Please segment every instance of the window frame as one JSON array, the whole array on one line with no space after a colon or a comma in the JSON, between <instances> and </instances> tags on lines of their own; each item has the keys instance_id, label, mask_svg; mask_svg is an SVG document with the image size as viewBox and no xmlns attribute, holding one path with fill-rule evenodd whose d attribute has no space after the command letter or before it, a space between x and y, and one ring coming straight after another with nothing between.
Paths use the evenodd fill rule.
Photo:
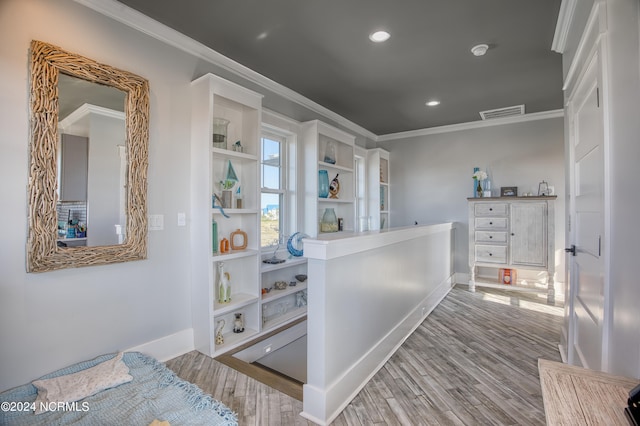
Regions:
<instances>
[{"instance_id":1,"label":"window frame","mask_svg":"<svg viewBox=\"0 0 640 426\"><path fill-rule=\"evenodd\" d=\"M295 218L295 196L292 191L294 187L295 178L294 167L289 163L294 157L296 139L294 134L288 131L266 123L262 123L260 136L261 152L264 139L269 139L280 143L280 189L268 188L263 186L263 171L264 161L262 155L259 160L260 166L260 208L262 211L262 198L263 194L276 194L280 195L279 215L279 243L267 245L262 245L262 232L260 238L260 250L267 250L272 249L280 245L281 249L286 242L286 239L294 225L292 222Z\"/></svg>"}]
</instances>

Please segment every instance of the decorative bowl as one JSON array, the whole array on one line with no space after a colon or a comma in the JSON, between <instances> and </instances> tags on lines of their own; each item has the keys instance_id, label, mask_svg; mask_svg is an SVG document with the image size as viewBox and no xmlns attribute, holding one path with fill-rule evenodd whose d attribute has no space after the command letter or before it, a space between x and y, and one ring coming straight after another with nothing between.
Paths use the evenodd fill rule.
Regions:
<instances>
[{"instance_id":1,"label":"decorative bowl","mask_svg":"<svg viewBox=\"0 0 640 426\"><path fill-rule=\"evenodd\" d=\"M304 282L307 278L307 275L305 274L297 274L299 275L295 275L296 280L300 282Z\"/></svg>"}]
</instances>

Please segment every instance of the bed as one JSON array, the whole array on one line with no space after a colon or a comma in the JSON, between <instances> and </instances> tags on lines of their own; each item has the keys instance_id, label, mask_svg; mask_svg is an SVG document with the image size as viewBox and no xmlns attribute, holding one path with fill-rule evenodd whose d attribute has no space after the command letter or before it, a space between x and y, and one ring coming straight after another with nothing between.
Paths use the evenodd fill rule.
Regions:
<instances>
[{"instance_id":1,"label":"bed","mask_svg":"<svg viewBox=\"0 0 640 426\"><path fill-rule=\"evenodd\" d=\"M81 362L46 375L36 381L0 393L0 425L20 426L25 425L141 425L159 424L166 425L237 425L237 416L226 406L205 393L195 385L179 378L170 370L153 358L137 352L101 355L93 360ZM79 392L86 392L91 395L75 401L68 400L80 396Z\"/></svg>"}]
</instances>

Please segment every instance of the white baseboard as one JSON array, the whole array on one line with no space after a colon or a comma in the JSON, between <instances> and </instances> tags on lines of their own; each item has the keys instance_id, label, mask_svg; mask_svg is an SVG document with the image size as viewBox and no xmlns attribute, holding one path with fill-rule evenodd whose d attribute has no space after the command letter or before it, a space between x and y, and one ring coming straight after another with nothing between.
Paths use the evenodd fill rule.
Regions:
<instances>
[{"instance_id":1,"label":"white baseboard","mask_svg":"<svg viewBox=\"0 0 640 426\"><path fill-rule=\"evenodd\" d=\"M305 401L315 401L321 405L304 410L300 415L305 418L320 425L328 425L335 419L380 369L450 291L454 284L452 275L436 288L413 309L401 322L355 363L329 388L324 390L304 384ZM316 412L327 412L331 413L324 422L312 414Z\"/></svg>"},{"instance_id":2,"label":"white baseboard","mask_svg":"<svg viewBox=\"0 0 640 426\"><path fill-rule=\"evenodd\" d=\"M191 328L142 344L138 346L127 349L126 351L131 351L140 352L144 354L152 356L161 362L165 362L173 358L194 350L194 338L193 329Z\"/></svg>"}]
</instances>

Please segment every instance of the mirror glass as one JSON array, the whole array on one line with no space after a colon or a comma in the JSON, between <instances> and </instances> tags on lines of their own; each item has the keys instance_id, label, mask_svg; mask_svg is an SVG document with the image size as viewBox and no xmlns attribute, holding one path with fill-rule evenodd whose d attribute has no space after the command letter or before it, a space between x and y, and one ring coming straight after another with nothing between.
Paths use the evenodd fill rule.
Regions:
<instances>
[{"instance_id":1,"label":"mirror glass","mask_svg":"<svg viewBox=\"0 0 640 426\"><path fill-rule=\"evenodd\" d=\"M61 73L58 82L59 104L58 163L58 194L57 213L58 245L62 247L81 246L95 246L120 244L124 241L126 225L126 131L124 110L126 93L118 89L88 81Z\"/></svg>"},{"instance_id":2,"label":"mirror glass","mask_svg":"<svg viewBox=\"0 0 640 426\"><path fill-rule=\"evenodd\" d=\"M136 75L67 51L40 41L32 41L30 52L30 144L28 198L27 272L42 272L65 268L82 267L145 259L147 247L147 218L146 195L147 191L149 90L148 81Z\"/></svg>"}]
</instances>

